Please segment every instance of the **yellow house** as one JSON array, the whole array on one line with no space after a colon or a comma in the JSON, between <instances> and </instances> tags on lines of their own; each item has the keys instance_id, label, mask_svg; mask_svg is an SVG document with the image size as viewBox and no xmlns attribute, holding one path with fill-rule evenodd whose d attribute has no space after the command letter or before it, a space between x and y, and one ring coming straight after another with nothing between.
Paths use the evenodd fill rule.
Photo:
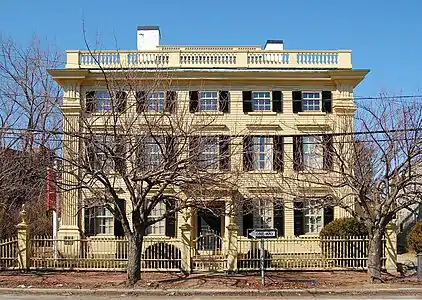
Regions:
<instances>
[{"instance_id":1,"label":"yellow house","mask_svg":"<svg viewBox=\"0 0 422 300\"><path fill-rule=\"evenodd\" d=\"M340 124L347 124L353 129L353 119L356 108L353 101L353 91L369 71L352 69L351 50L286 50L282 40L268 40L264 46L182 46L160 45L160 32L157 26L139 26L137 30L137 51L93 51L67 50L67 61L64 69L49 71L64 90L62 110L64 115L64 131L77 131L80 125L80 119L86 108L98 113L107 111L107 96L103 72L113 72L129 70L144 74L157 69L166 73L166 77L156 77L160 80L172 79L172 91L156 91L147 97L149 101L160 101L169 96L178 99L186 99L191 115L207 113L215 116L216 121L213 125L213 136L217 137L217 144L221 145L220 136L232 136L233 152L229 161L216 167L242 171L239 178L242 182L239 192L243 197L256 199L255 208L247 211L240 211L232 219L228 216L215 216L200 212L188 217L190 239L194 240L210 232L223 238L228 238L227 226L231 223L237 224L237 236L245 236L248 228L276 228L280 237L306 237L317 235L325 223L346 215L345 211L337 207L318 208L314 205L321 191L308 187L306 200L285 196L281 204L265 201L266 196L280 189L280 177L293 177L302 172L305 165L313 168L321 176L327 176L333 164L326 151L320 144L333 145L329 134L341 129ZM83 195L76 190L69 190L62 193L62 217L58 236L65 240L78 240L81 236L106 237L122 235L118 225L106 208L98 208L94 211L80 209ZM151 236L169 236L178 238L182 236L181 226L186 222L180 214L172 223L165 220L153 225L149 230ZM79 147L77 137L68 137L63 142L69 147ZM218 158L219 148L209 149L208 155ZM92 97L96 102L91 106L87 104Z\"/></svg>"}]
</instances>

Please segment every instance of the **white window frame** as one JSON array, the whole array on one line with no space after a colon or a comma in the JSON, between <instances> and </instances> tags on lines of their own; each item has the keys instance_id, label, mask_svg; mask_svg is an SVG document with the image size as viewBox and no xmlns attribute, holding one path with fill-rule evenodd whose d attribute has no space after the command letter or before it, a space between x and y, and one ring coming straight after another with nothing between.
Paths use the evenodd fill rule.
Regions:
<instances>
[{"instance_id":1,"label":"white window frame","mask_svg":"<svg viewBox=\"0 0 422 300\"><path fill-rule=\"evenodd\" d=\"M323 140L321 136L302 136L302 140L303 162L304 168L313 169L323 169L323 162L324 158L323 147Z\"/></svg>"},{"instance_id":2,"label":"white window frame","mask_svg":"<svg viewBox=\"0 0 422 300\"><path fill-rule=\"evenodd\" d=\"M303 92L302 93L302 111L321 111L322 103L322 93L319 91L305 91Z\"/></svg>"},{"instance_id":3,"label":"white window frame","mask_svg":"<svg viewBox=\"0 0 422 300\"><path fill-rule=\"evenodd\" d=\"M147 227L147 235L154 235L165 236L166 230L165 225L166 227L166 224L165 219L163 219ZM162 202L158 202L154 208L152 210L148 219L150 220L162 217L166 212L166 207L164 203Z\"/></svg>"},{"instance_id":4,"label":"white window frame","mask_svg":"<svg viewBox=\"0 0 422 300\"><path fill-rule=\"evenodd\" d=\"M104 144L110 145L114 145L114 137L100 134L96 134L93 138L95 141L90 145L89 143L88 145L92 150L87 151L94 151L94 162L93 162L96 170L103 170L108 172L112 172L115 168L115 161L111 158L109 154L104 151Z\"/></svg>"},{"instance_id":5,"label":"white window frame","mask_svg":"<svg viewBox=\"0 0 422 300\"><path fill-rule=\"evenodd\" d=\"M200 140L200 146L201 152L199 156L199 162L201 166L206 169L215 170L219 169L219 136L201 136L199 140Z\"/></svg>"},{"instance_id":6,"label":"white window frame","mask_svg":"<svg viewBox=\"0 0 422 300\"><path fill-rule=\"evenodd\" d=\"M318 234L323 227L324 221L324 217L323 208L321 204L321 199L308 199L303 202L304 234Z\"/></svg>"},{"instance_id":7,"label":"white window frame","mask_svg":"<svg viewBox=\"0 0 422 300\"><path fill-rule=\"evenodd\" d=\"M272 93L269 91L253 91L252 94L252 111L258 111L256 112L263 111L272 111Z\"/></svg>"},{"instance_id":8,"label":"white window frame","mask_svg":"<svg viewBox=\"0 0 422 300\"><path fill-rule=\"evenodd\" d=\"M198 105L199 111L210 111L212 112L219 111L219 92L217 91L201 91L203 92L199 92L199 94L198 101L199 101Z\"/></svg>"},{"instance_id":9,"label":"white window frame","mask_svg":"<svg viewBox=\"0 0 422 300\"><path fill-rule=\"evenodd\" d=\"M163 158L163 154L161 151L159 142L163 148L164 144L162 141L162 137L155 137L155 139L152 137L146 137L145 140L145 156L147 157L148 167L153 170L159 168L159 167L162 162Z\"/></svg>"},{"instance_id":10,"label":"white window frame","mask_svg":"<svg viewBox=\"0 0 422 300\"><path fill-rule=\"evenodd\" d=\"M253 146L253 170L265 170L269 171L273 170L273 144L274 142L273 137L265 136L252 136Z\"/></svg>"},{"instance_id":11,"label":"white window frame","mask_svg":"<svg viewBox=\"0 0 422 300\"><path fill-rule=\"evenodd\" d=\"M258 209L257 214L254 219L254 228L273 228L273 204L271 201L264 199L259 199L258 202Z\"/></svg>"},{"instance_id":12,"label":"white window frame","mask_svg":"<svg viewBox=\"0 0 422 300\"><path fill-rule=\"evenodd\" d=\"M159 91L160 92L152 92L148 94L147 99L147 111L150 112L163 112L164 110L164 105L166 94L167 93L163 92Z\"/></svg>"},{"instance_id":13,"label":"white window frame","mask_svg":"<svg viewBox=\"0 0 422 300\"><path fill-rule=\"evenodd\" d=\"M95 91L95 98L94 96L95 102L95 112L109 112L113 110L112 102L112 98L109 92L107 91Z\"/></svg>"}]
</instances>

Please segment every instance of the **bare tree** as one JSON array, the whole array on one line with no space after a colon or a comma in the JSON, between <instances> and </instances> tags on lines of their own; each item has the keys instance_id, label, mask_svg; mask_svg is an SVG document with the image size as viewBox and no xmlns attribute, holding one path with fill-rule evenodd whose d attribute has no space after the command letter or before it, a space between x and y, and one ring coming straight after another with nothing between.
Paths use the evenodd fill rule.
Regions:
<instances>
[{"instance_id":1,"label":"bare tree","mask_svg":"<svg viewBox=\"0 0 422 300\"><path fill-rule=\"evenodd\" d=\"M59 141L52 133L61 127L61 120L58 107L61 97L61 91L47 72L47 68L55 68L61 64L60 57L57 51L44 47L38 39L33 38L29 45L22 46L9 39L0 36L0 155L1 159L0 178L1 193L0 202L0 216L1 236L14 234L15 228L9 224L17 224L21 204L30 202L33 208L30 212L29 218L33 221L31 225L31 233L46 234L52 229L49 219L45 217L45 197L44 188L46 167L52 164L52 157L49 152L58 149Z\"/></svg>"},{"instance_id":2,"label":"bare tree","mask_svg":"<svg viewBox=\"0 0 422 300\"><path fill-rule=\"evenodd\" d=\"M372 281L381 281L381 275L383 240L387 226L399 211L421 201L421 197L422 129L422 111L419 103L415 101L409 102L381 98L377 102L360 107L354 120L348 115L340 122L335 123L333 133L307 133L293 138L294 155L291 157L295 172L286 174L281 182L284 193L300 199L315 198L309 191L319 190L318 201L315 205L322 207L338 206L365 224L369 234L368 275ZM306 146L313 155L303 155L303 137L306 137ZM353 122L355 127L353 132Z\"/></svg>"},{"instance_id":3,"label":"bare tree","mask_svg":"<svg viewBox=\"0 0 422 300\"><path fill-rule=\"evenodd\" d=\"M118 70L111 73L102 72L102 83L90 91L85 91L83 95L84 100L82 104L84 112L80 116L80 121L73 124L79 128L69 126L64 132L63 155L63 178L69 178L60 183L63 190L79 190L81 195L80 208L105 207L122 225L123 233L129 242L127 274L129 283L134 285L141 277L140 265L142 244L150 226L163 220L173 221L177 212L185 214L186 222L189 215L188 209L210 209L208 204L213 201L230 197L234 187L233 173L230 169L230 135L214 135L213 127L219 117L211 114L194 114L198 107L192 107L181 93L177 93L170 75L164 71L156 70L149 72ZM190 94L190 98L199 96Z\"/></svg>"}]
</instances>

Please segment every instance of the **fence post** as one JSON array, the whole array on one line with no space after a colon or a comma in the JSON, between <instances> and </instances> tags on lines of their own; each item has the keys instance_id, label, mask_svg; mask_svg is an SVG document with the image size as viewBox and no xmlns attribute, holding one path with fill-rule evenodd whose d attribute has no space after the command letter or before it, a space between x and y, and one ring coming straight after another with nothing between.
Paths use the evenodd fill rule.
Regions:
<instances>
[{"instance_id":1,"label":"fence post","mask_svg":"<svg viewBox=\"0 0 422 300\"><path fill-rule=\"evenodd\" d=\"M237 250L238 228L236 224L231 223L227 226L228 234L228 245L227 268L228 272L236 272L238 271L237 264L237 257L238 255Z\"/></svg>"},{"instance_id":2,"label":"fence post","mask_svg":"<svg viewBox=\"0 0 422 300\"><path fill-rule=\"evenodd\" d=\"M395 224L391 223L387 225L386 232L386 242L384 252L385 250L386 262L385 267L388 272L397 272L397 234L396 230L397 228Z\"/></svg>"},{"instance_id":3,"label":"fence post","mask_svg":"<svg viewBox=\"0 0 422 300\"><path fill-rule=\"evenodd\" d=\"M186 223L180 226L181 231L182 243L182 247L181 251L182 257L181 265L182 271L186 273L190 273L191 271L191 230L192 228L190 224Z\"/></svg>"},{"instance_id":4,"label":"fence post","mask_svg":"<svg viewBox=\"0 0 422 300\"><path fill-rule=\"evenodd\" d=\"M20 213L21 221L22 222L17 225L16 224L17 230L18 245L17 253L18 257L17 257L19 269L24 270L30 269L29 268L29 254L30 256L29 249L29 239L27 219L27 213L25 209L25 205L22 205L22 209Z\"/></svg>"}]
</instances>

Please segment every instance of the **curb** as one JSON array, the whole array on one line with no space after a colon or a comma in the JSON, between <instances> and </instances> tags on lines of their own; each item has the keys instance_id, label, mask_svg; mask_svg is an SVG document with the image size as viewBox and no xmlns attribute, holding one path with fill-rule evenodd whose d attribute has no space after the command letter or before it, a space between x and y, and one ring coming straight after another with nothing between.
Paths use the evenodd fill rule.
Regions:
<instances>
[{"instance_id":1,"label":"curb","mask_svg":"<svg viewBox=\"0 0 422 300\"><path fill-rule=\"evenodd\" d=\"M422 288L379 288L357 289L348 288L346 289L276 289L270 290L248 289L237 290L229 289L224 290L206 289L170 289L166 290L160 289L71 289L65 288L61 289L53 288L0 288L0 294L51 295L132 295L165 295L169 296L184 295L271 295L294 295L298 296L307 295L368 295L381 294L390 295L415 294L422 295Z\"/></svg>"}]
</instances>

